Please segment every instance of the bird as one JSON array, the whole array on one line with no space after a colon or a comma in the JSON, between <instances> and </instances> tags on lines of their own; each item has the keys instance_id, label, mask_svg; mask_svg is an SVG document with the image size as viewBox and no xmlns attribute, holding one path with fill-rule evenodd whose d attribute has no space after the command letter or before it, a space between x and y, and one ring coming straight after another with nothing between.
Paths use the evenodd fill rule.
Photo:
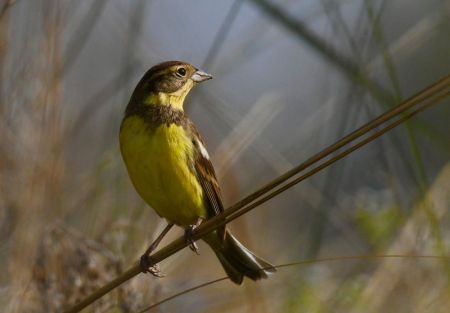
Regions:
<instances>
[{"instance_id":1,"label":"bird","mask_svg":"<svg viewBox=\"0 0 450 313\"><path fill-rule=\"evenodd\" d=\"M140 264L143 272L150 272L159 277L159 268L148 266L149 256L174 224L183 228L190 248L198 254L198 247L191 237L193 232L202 222L223 212L224 208L220 189L212 163L204 142L194 124L188 117L183 108L184 100L193 87L213 77L188 63L180 61L166 61L150 68L138 83L126 108L120 128L120 150L131 181L140 197L163 218L168 222L167 226L141 257ZM230 280L240 286L245 276L255 281L264 278L276 271L274 266L249 250L233 236L226 226L222 226L201 238L213 249Z\"/></svg>"}]
</instances>

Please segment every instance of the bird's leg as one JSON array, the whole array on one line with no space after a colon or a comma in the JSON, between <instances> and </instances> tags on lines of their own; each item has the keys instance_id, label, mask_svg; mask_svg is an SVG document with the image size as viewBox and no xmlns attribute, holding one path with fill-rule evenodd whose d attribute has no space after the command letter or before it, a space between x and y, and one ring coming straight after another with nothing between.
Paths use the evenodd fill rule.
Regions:
<instances>
[{"instance_id":1,"label":"bird's leg","mask_svg":"<svg viewBox=\"0 0 450 313\"><path fill-rule=\"evenodd\" d=\"M173 223L169 223L159 235L156 239L147 249L140 259L140 266L143 273L150 273L155 276L158 277L163 277L164 275L160 272L159 265L157 264L150 266L150 257L151 253L155 250L166 234L167 234L174 224Z\"/></svg>"},{"instance_id":2,"label":"bird's leg","mask_svg":"<svg viewBox=\"0 0 450 313\"><path fill-rule=\"evenodd\" d=\"M189 248L198 255L199 255L199 251L198 247L196 243L192 238L194 230L202 223L203 219L199 217L196 222L195 224L191 225L185 229L185 238L186 240L189 244Z\"/></svg>"}]
</instances>

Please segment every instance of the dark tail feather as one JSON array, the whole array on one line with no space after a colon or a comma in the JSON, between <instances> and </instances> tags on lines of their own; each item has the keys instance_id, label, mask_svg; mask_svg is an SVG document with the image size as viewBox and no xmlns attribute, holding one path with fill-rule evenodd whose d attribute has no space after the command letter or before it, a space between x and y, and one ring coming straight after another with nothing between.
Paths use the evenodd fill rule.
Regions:
<instances>
[{"instance_id":1,"label":"dark tail feather","mask_svg":"<svg viewBox=\"0 0 450 313\"><path fill-rule=\"evenodd\" d=\"M225 235L225 239L222 241L216 231L205 237L205 241L209 244L216 254L230 279L237 284L241 284L244 276L246 276L253 280L258 280L263 278L267 278L269 273L275 272L277 270L271 264L255 255L245 247L235 238L228 232Z\"/></svg>"}]
</instances>

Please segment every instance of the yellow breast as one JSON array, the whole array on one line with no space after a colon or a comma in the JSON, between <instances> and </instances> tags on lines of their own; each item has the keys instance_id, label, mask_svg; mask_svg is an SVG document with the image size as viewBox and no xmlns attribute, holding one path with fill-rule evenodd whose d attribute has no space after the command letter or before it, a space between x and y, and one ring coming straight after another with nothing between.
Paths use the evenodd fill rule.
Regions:
<instances>
[{"instance_id":1,"label":"yellow breast","mask_svg":"<svg viewBox=\"0 0 450 313\"><path fill-rule=\"evenodd\" d=\"M207 213L203 198L203 191L196 177L188 167L194 163L192 157L194 148L191 140L187 135L183 127L172 124L168 126L164 124L154 128L149 128L146 122L141 117L131 116L126 118L122 124L120 135L120 147L131 181L139 194L158 214L173 223L184 226L194 224L199 217L205 218Z\"/></svg>"}]
</instances>

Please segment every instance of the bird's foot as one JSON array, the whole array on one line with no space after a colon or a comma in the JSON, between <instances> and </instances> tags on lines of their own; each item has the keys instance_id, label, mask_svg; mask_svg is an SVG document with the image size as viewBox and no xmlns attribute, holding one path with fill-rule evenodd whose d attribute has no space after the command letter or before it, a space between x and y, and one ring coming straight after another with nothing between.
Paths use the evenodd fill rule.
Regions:
<instances>
[{"instance_id":1,"label":"bird's foot","mask_svg":"<svg viewBox=\"0 0 450 313\"><path fill-rule=\"evenodd\" d=\"M193 237L194 230L200 225L203 220L200 218L199 217L196 223L196 224L191 225L187 228L185 230L185 238L186 240L189 244L189 248L198 255L199 255L199 250L198 246L192 237Z\"/></svg>"},{"instance_id":2,"label":"bird's foot","mask_svg":"<svg viewBox=\"0 0 450 313\"><path fill-rule=\"evenodd\" d=\"M165 276L161 271L159 265L160 264L157 264L151 265L150 258L150 256L146 254L145 254L141 256L139 264L142 272L145 273L149 273L156 277L161 278Z\"/></svg>"},{"instance_id":3,"label":"bird's foot","mask_svg":"<svg viewBox=\"0 0 450 313\"><path fill-rule=\"evenodd\" d=\"M185 235L184 233L185 239L189 244L189 248L198 255L199 255L199 250L198 246L192 237L193 235L194 228L192 224L190 227L185 230Z\"/></svg>"}]
</instances>

